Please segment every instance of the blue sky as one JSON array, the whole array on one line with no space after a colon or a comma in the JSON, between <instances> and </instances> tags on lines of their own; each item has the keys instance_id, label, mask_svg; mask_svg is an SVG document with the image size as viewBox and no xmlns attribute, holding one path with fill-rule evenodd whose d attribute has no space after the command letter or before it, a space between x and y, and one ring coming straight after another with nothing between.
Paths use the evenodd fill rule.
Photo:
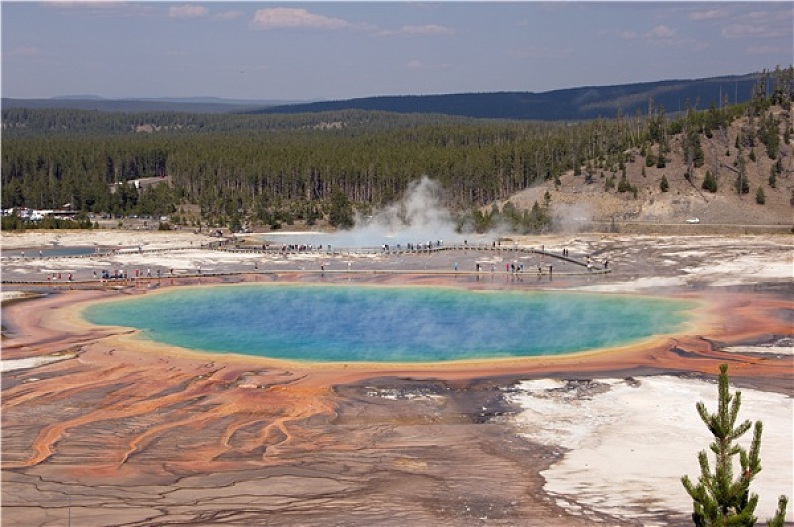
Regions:
<instances>
[{"instance_id":1,"label":"blue sky","mask_svg":"<svg viewBox=\"0 0 794 527\"><path fill-rule=\"evenodd\" d=\"M91 93L110 98L215 96L229 98L298 100L339 99L365 96L500 91L545 91L563 88L745 73L794 64L794 2L656 2L241 2L2 2L2 93L3 97L36 98Z\"/></svg>"}]
</instances>

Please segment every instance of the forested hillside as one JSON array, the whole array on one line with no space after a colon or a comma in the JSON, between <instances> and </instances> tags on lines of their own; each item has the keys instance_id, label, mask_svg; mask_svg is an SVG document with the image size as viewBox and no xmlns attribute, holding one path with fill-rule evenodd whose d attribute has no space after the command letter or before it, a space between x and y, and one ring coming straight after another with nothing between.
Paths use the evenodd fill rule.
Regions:
<instances>
[{"instance_id":1,"label":"forested hillside","mask_svg":"<svg viewBox=\"0 0 794 527\"><path fill-rule=\"evenodd\" d=\"M447 204L462 216L473 214L478 221L479 208L545 181L564 186L569 176L592 181L598 173L616 174L629 163L650 163L649 167L665 166L665 159L683 155L692 173L703 164L701 142L724 132L739 117L747 121L746 129L733 148L734 156L766 156L783 168L791 131L790 110L794 87L792 67L758 81L751 102L699 110L687 102L687 111L672 118L664 108L649 100L643 114L569 124L465 119L435 115L404 115L353 110L289 116L146 113L127 114L69 110L3 110L2 207L53 209L67 204L87 213L170 215L172 222L189 225L208 224L238 228L245 223L279 228L287 223L349 225L354 209L366 212L399 199L411 184L425 175L441 184ZM531 214L518 215L513 222L518 229L530 230L541 227L546 217L540 206ZM162 183L137 190L129 182L142 178L162 178ZM635 193L628 182L614 182L613 188ZM781 167L779 178L789 177ZM5 228L20 224L6 221ZM616 191L604 185L604 192Z\"/></svg>"},{"instance_id":2,"label":"forested hillside","mask_svg":"<svg viewBox=\"0 0 794 527\"><path fill-rule=\"evenodd\" d=\"M652 99L672 113L682 111L687 100L699 108L707 108L713 103L720 105L726 100L733 104L747 101L751 98L755 84L767 74L763 72L701 79L670 80L607 86L587 86L540 92L511 92L467 93L368 97L344 100L305 102L218 99L213 97L178 99L105 99L95 96L80 96L45 99L2 99L2 108L94 110L105 112L206 114L223 113L250 113L287 114L333 112L348 110L360 110L407 114L439 114L484 119L538 120L549 121L578 121L604 117L609 119L620 113L627 115L645 111L648 100Z\"/></svg>"},{"instance_id":3,"label":"forested hillside","mask_svg":"<svg viewBox=\"0 0 794 527\"><path fill-rule=\"evenodd\" d=\"M579 87L538 93L528 92L467 93L457 94L385 96L273 106L252 111L252 113L281 114L349 110L353 109L402 113L434 113L479 118L555 121L578 121L612 117L618 114L631 115L646 110L648 101L652 99L670 113L684 111L686 102L701 108L708 108L712 103L719 105L726 99L734 104L748 101L752 96L754 87L765 74L748 75L689 80L676 80L609 86Z\"/></svg>"},{"instance_id":4,"label":"forested hillside","mask_svg":"<svg viewBox=\"0 0 794 527\"><path fill-rule=\"evenodd\" d=\"M243 134L267 132L288 132L292 134L315 130L340 130L342 135L360 135L400 128L430 125L452 125L460 123L482 123L486 121L433 114L400 115L394 113L356 110L298 114L294 115L271 115L219 114L172 112L108 112L61 108L53 109L3 108L3 137L8 138L45 136L64 136L87 135L98 136L155 133L195 135L214 133L228 133Z\"/></svg>"}]
</instances>

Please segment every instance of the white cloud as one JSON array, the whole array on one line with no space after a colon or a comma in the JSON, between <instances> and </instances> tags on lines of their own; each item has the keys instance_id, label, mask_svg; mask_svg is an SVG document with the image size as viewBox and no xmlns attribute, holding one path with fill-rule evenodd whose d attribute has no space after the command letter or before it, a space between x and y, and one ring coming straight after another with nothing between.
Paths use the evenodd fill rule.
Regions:
<instances>
[{"instance_id":1,"label":"white cloud","mask_svg":"<svg viewBox=\"0 0 794 527\"><path fill-rule=\"evenodd\" d=\"M646 34L646 38L667 39L672 38L676 36L676 30L665 25L659 25L654 27L650 32Z\"/></svg>"},{"instance_id":2,"label":"white cloud","mask_svg":"<svg viewBox=\"0 0 794 527\"><path fill-rule=\"evenodd\" d=\"M219 13L215 15L215 18L219 20L232 20L237 19L245 15L242 11L228 11L226 12Z\"/></svg>"},{"instance_id":3,"label":"white cloud","mask_svg":"<svg viewBox=\"0 0 794 527\"><path fill-rule=\"evenodd\" d=\"M255 28L267 30L272 29L293 29L298 28L321 29L341 29L351 26L347 21L313 13L301 8L268 8L256 10L251 26Z\"/></svg>"},{"instance_id":4,"label":"white cloud","mask_svg":"<svg viewBox=\"0 0 794 527\"><path fill-rule=\"evenodd\" d=\"M444 26L435 24L428 24L426 25L407 25L403 26L398 30L385 30L378 33L382 36L405 35L419 35L428 36L451 35L455 33L455 29Z\"/></svg>"},{"instance_id":5,"label":"white cloud","mask_svg":"<svg viewBox=\"0 0 794 527\"><path fill-rule=\"evenodd\" d=\"M762 36L766 34L768 29L767 27L761 25L745 24L732 24L722 28L721 35L726 38L738 38L758 36Z\"/></svg>"},{"instance_id":6,"label":"white cloud","mask_svg":"<svg viewBox=\"0 0 794 527\"><path fill-rule=\"evenodd\" d=\"M703 11L694 11L689 14L689 18L696 21L705 20L710 20L722 18L729 16L730 13L728 9L720 8L718 9L711 9Z\"/></svg>"},{"instance_id":7,"label":"white cloud","mask_svg":"<svg viewBox=\"0 0 794 527\"><path fill-rule=\"evenodd\" d=\"M723 27L721 33L723 37L731 39L746 38L786 38L790 40L792 37L792 27L789 20L784 19L782 20L772 21L762 24L760 23L734 24Z\"/></svg>"},{"instance_id":8,"label":"white cloud","mask_svg":"<svg viewBox=\"0 0 794 527\"><path fill-rule=\"evenodd\" d=\"M402 31L407 34L418 35L450 35L455 33L454 29L444 26L433 24L426 25L417 26L411 25L403 26Z\"/></svg>"},{"instance_id":9,"label":"white cloud","mask_svg":"<svg viewBox=\"0 0 794 527\"><path fill-rule=\"evenodd\" d=\"M170 7L168 13L170 17L177 18L193 18L205 16L209 11L206 7L187 4L186 5Z\"/></svg>"},{"instance_id":10,"label":"white cloud","mask_svg":"<svg viewBox=\"0 0 794 527\"><path fill-rule=\"evenodd\" d=\"M769 11L756 11L748 13L745 17L757 21L764 21L769 19L770 15Z\"/></svg>"},{"instance_id":11,"label":"white cloud","mask_svg":"<svg viewBox=\"0 0 794 527\"><path fill-rule=\"evenodd\" d=\"M734 39L739 38L785 38L789 39L789 44L792 37L792 18L794 18L794 9L783 9L772 11L757 11L749 13L743 16L742 20L726 25L722 27L721 33L724 38Z\"/></svg>"},{"instance_id":12,"label":"white cloud","mask_svg":"<svg viewBox=\"0 0 794 527\"><path fill-rule=\"evenodd\" d=\"M417 59L409 60L405 65L406 69L417 70L446 70L450 69L451 65L447 63L433 64L428 64Z\"/></svg>"},{"instance_id":13,"label":"white cloud","mask_svg":"<svg viewBox=\"0 0 794 527\"><path fill-rule=\"evenodd\" d=\"M704 49L702 45L692 38L686 38L678 35L675 29L663 24L655 26L652 30L641 35L648 45L668 48L677 47L688 47L692 49Z\"/></svg>"},{"instance_id":14,"label":"white cloud","mask_svg":"<svg viewBox=\"0 0 794 527\"><path fill-rule=\"evenodd\" d=\"M776 46L762 45L757 46L749 46L746 50L746 55L773 55L779 53L785 52L786 51Z\"/></svg>"}]
</instances>

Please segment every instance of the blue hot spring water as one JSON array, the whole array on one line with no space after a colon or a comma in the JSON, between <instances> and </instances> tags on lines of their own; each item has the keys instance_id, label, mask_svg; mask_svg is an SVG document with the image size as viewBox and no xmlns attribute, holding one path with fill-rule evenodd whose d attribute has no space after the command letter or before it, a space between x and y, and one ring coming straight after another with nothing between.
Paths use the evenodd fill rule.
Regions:
<instances>
[{"instance_id":1,"label":"blue hot spring water","mask_svg":"<svg viewBox=\"0 0 794 527\"><path fill-rule=\"evenodd\" d=\"M659 298L551 292L472 291L442 288L405 287L272 285L257 284L244 286L192 288L89 306L83 314L88 321L101 325L128 326L140 329L142 337L171 345L215 353L232 353L293 360L343 362L369 361L382 362L428 362L563 354L630 343L653 335L673 333L681 329L695 303Z\"/></svg>"}]
</instances>

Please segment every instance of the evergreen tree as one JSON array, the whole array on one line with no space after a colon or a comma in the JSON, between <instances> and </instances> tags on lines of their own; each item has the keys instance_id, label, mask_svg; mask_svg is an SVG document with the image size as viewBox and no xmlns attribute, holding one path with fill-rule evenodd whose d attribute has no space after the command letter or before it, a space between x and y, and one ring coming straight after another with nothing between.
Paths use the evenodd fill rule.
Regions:
<instances>
[{"instance_id":1,"label":"evergreen tree","mask_svg":"<svg viewBox=\"0 0 794 527\"><path fill-rule=\"evenodd\" d=\"M352 206L346 195L341 189L337 188L332 195L329 214L329 223L337 228L346 229L353 227L354 223Z\"/></svg>"},{"instance_id":2,"label":"evergreen tree","mask_svg":"<svg viewBox=\"0 0 794 527\"><path fill-rule=\"evenodd\" d=\"M749 486L755 476L761 471L760 449L763 426L759 420L752 425L749 419L736 426L736 422L741 403L741 392L729 395L728 364L720 364L717 413L710 414L703 402L698 402L696 406L699 416L714 436L714 442L709 445L715 456L715 467L712 473L706 450L701 451L698 457L701 470L696 486L686 475L681 478L682 484L693 500L693 522L697 527L754 526L757 519L754 515L758 500L758 495L750 493ZM774 518L769 521L769 525L782 525L787 501L786 496L780 496L778 510ZM754 426L754 430L749 452L734 442ZM733 475L733 457L738 454L742 470L735 481Z\"/></svg>"},{"instance_id":3,"label":"evergreen tree","mask_svg":"<svg viewBox=\"0 0 794 527\"><path fill-rule=\"evenodd\" d=\"M741 152L739 152L737 163L737 170L736 189L739 194L747 194L750 190L749 186L749 182L746 171L746 162Z\"/></svg>"},{"instance_id":4,"label":"evergreen tree","mask_svg":"<svg viewBox=\"0 0 794 527\"><path fill-rule=\"evenodd\" d=\"M756 203L761 205L765 204L765 194L763 188L759 186L756 193Z\"/></svg>"},{"instance_id":5,"label":"evergreen tree","mask_svg":"<svg viewBox=\"0 0 794 527\"><path fill-rule=\"evenodd\" d=\"M710 170L707 170L704 180L702 184L702 188L712 193L716 193L718 189L717 181L716 179Z\"/></svg>"},{"instance_id":6,"label":"evergreen tree","mask_svg":"<svg viewBox=\"0 0 794 527\"><path fill-rule=\"evenodd\" d=\"M666 175L663 175L661 180L660 183L660 190L665 193L669 191L669 183L666 177Z\"/></svg>"},{"instance_id":7,"label":"evergreen tree","mask_svg":"<svg viewBox=\"0 0 794 527\"><path fill-rule=\"evenodd\" d=\"M622 193L626 192L631 191L632 188L630 184L627 179L626 174L624 173L619 181L617 189L618 189L618 192Z\"/></svg>"},{"instance_id":8,"label":"evergreen tree","mask_svg":"<svg viewBox=\"0 0 794 527\"><path fill-rule=\"evenodd\" d=\"M687 132L684 139L684 154L688 166L702 167L704 163L704 152L700 140L700 136L693 126Z\"/></svg>"},{"instance_id":9,"label":"evergreen tree","mask_svg":"<svg viewBox=\"0 0 794 527\"><path fill-rule=\"evenodd\" d=\"M759 138L766 146L769 159L776 159L780 150L780 143L779 122L777 118L770 112L766 118L762 119L761 125L759 131Z\"/></svg>"}]
</instances>

